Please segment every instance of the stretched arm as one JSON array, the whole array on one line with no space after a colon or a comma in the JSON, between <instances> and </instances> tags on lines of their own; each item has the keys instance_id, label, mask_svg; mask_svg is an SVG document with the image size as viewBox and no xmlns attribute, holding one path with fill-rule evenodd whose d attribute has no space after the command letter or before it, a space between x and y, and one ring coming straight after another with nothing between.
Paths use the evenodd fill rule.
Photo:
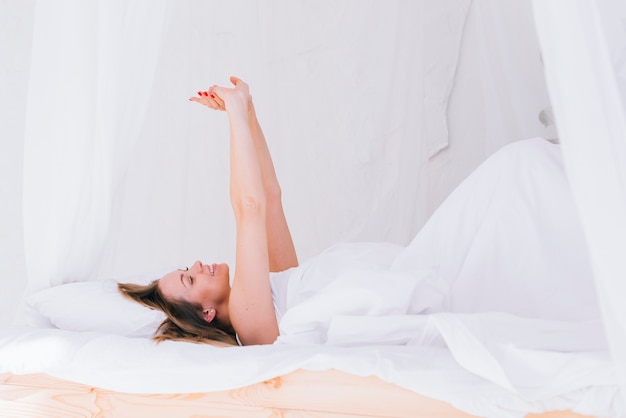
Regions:
<instances>
[{"instance_id":1,"label":"stretched arm","mask_svg":"<svg viewBox=\"0 0 626 418\"><path fill-rule=\"evenodd\" d=\"M277 185L271 159L269 161L271 173L267 173L267 160L259 158L259 131L253 132L258 124L255 115L251 117L254 113L247 85L239 79L232 79L235 88L211 87L210 93L200 92L201 98L190 99L217 109L225 110L229 116L230 136L230 189L231 201L236 221L236 265L229 303L230 320L244 345L273 343L278 335L278 328L273 305L269 280L270 262L268 243L269 243L267 223L269 214L268 195L273 199L274 191L266 188L271 183L272 175ZM265 143L261 133L262 145Z\"/></svg>"},{"instance_id":2,"label":"stretched arm","mask_svg":"<svg viewBox=\"0 0 626 418\"><path fill-rule=\"evenodd\" d=\"M249 110L250 120L250 127L257 151L267 203L266 223L267 229L269 263L270 271L277 272L299 265L295 249L282 206L282 192L276 176L272 160L263 132L256 116L255 107L252 103Z\"/></svg>"},{"instance_id":3,"label":"stretched arm","mask_svg":"<svg viewBox=\"0 0 626 418\"><path fill-rule=\"evenodd\" d=\"M255 146L261 172L261 177L266 198L266 224L269 265L270 271L275 272L282 271L298 265L298 261L292 237L285 217L282 202L282 194L268 147L261 127L257 118L253 103L251 99L248 106L248 113L249 125ZM207 92L199 92L200 98L193 98L193 100L217 110L225 110L225 104L221 97L215 94L213 85ZM239 81L236 77L231 77L231 81L234 85Z\"/></svg>"},{"instance_id":4,"label":"stretched arm","mask_svg":"<svg viewBox=\"0 0 626 418\"><path fill-rule=\"evenodd\" d=\"M230 189L231 201L236 221L236 265L233 283L229 301L229 311L231 322L244 345L272 343L278 337L278 328L273 305L269 280L269 266L266 223L266 198L261 179L261 171L249 126L247 111L235 102L226 100L230 129L230 160L231 171Z\"/></svg>"}]
</instances>

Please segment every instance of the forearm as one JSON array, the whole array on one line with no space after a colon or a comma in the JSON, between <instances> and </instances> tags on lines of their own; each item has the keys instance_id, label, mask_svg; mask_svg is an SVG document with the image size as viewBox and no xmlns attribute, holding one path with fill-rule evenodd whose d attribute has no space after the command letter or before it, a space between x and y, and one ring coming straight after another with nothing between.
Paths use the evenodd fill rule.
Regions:
<instances>
[{"instance_id":1,"label":"forearm","mask_svg":"<svg viewBox=\"0 0 626 418\"><path fill-rule=\"evenodd\" d=\"M299 265L293 241L284 213L282 202L282 192L275 171L269 149L252 103L248 111L250 127L258 157L263 185L266 195L266 217L269 264L270 271L277 272Z\"/></svg>"},{"instance_id":2,"label":"forearm","mask_svg":"<svg viewBox=\"0 0 626 418\"><path fill-rule=\"evenodd\" d=\"M236 108L228 111L230 131L230 189L231 201L236 216L240 215L242 210L249 207L265 206L266 198L262 175L262 171L258 157L254 139L250 127L250 119L246 111Z\"/></svg>"},{"instance_id":3,"label":"forearm","mask_svg":"<svg viewBox=\"0 0 626 418\"><path fill-rule=\"evenodd\" d=\"M280 200L281 189L277 178L269 149L263 131L257 118L255 109L253 104L251 102L248 112L250 130L253 138L259 163L264 190L268 199Z\"/></svg>"}]
</instances>

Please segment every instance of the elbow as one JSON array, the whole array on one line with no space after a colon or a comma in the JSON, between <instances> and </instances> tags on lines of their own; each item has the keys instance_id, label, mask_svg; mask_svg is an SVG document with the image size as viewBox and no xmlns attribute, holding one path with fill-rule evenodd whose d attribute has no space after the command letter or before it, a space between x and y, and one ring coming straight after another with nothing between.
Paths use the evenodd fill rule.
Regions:
<instances>
[{"instance_id":1,"label":"elbow","mask_svg":"<svg viewBox=\"0 0 626 418\"><path fill-rule=\"evenodd\" d=\"M267 205L266 199L264 195L242 195L238 196L231 196L231 203L236 216L241 216L248 213L264 213Z\"/></svg>"}]
</instances>

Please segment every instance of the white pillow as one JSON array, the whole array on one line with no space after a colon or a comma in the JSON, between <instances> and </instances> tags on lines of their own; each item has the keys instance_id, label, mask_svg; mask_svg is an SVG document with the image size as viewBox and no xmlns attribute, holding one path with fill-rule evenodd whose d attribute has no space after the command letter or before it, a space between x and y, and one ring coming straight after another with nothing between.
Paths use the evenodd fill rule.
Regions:
<instances>
[{"instance_id":1,"label":"white pillow","mask_svg":"<svg viewBox=\"0 0 626 418\"><path fill-rule=\"evenodd\" d=\"M45 327L53 326L62 329L74 331L94 331L139 337L148 337L152 335L160 324L165 318L165 314L158 310L154 310L127 299L118 292L116 283L113 279L104 281L80 282L65 284L46 289L29 296L25 299L26 309L26 320L30 326Z\"/></svg>"}]
</instances>

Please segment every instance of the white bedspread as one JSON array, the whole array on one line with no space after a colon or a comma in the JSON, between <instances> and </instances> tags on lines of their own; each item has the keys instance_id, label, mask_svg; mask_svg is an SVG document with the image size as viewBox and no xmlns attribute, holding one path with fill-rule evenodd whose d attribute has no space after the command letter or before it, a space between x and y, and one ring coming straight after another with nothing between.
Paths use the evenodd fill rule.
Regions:
<instances>
[{"instance_id":1,"label":"white bedspread","mask_svg":"<svg viewBox=\"0 0 626 418\"><path fill-rule=\"evenodd\" d=\"M558 147L538 138L507 146L479 168L448 199L407 247L384 244L345 244L336 247L295 269L290 279L287 310L280 324L281 337L271 346L221 348L177 342L155 344L146 339L94 333L80 333L51 329L4 329L0 334L0 370L16 373L45 372L53 376L120 391L159 393L201 392L235 388L291 372L298 368L319 370L334 368L359 375L374 375L420 393L450 403L467 412L488 417L521 417L527 413L563 409L600 416L616 416L626 412L619 400L617 382L608 353L590 275L584 241L562 169Z\"/></svg>"}]
</instances>

